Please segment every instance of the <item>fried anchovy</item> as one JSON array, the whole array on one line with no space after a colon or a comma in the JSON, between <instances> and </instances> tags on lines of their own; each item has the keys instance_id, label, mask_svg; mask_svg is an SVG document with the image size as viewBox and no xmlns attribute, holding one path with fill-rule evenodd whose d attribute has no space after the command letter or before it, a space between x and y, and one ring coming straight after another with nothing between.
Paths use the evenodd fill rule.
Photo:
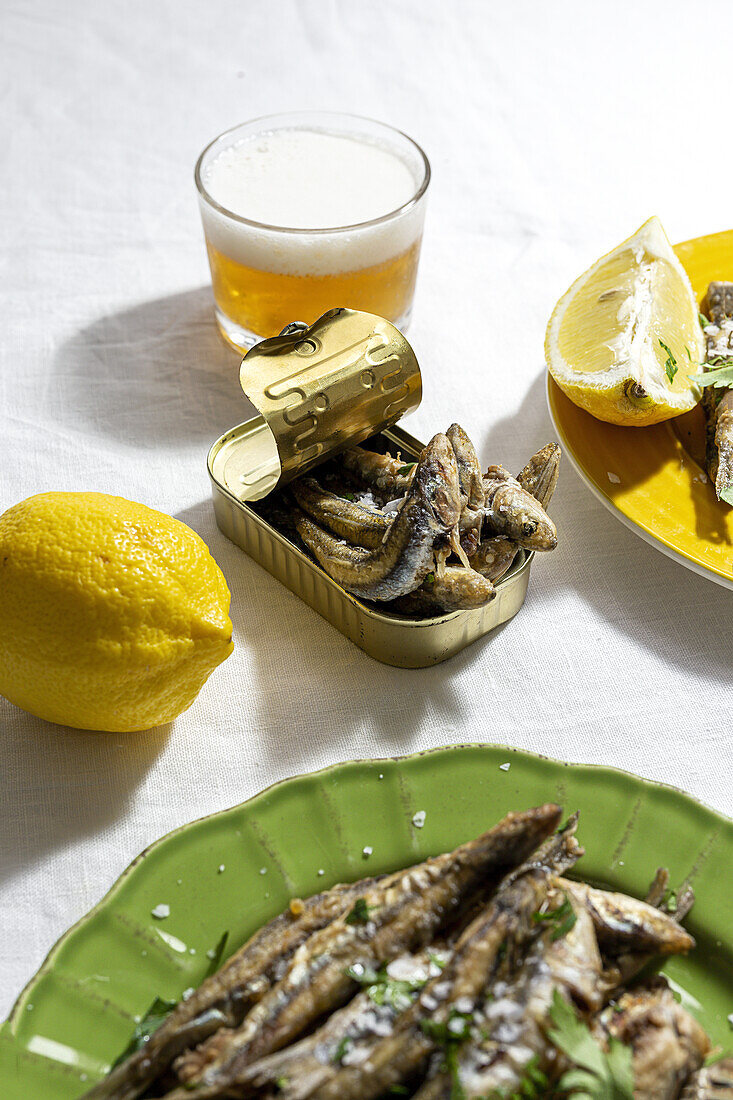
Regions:
<instances>
[{"instance_id":1,"label":"fried anchovy","mask_svg":"<svg viewBox=\"0 0 733 1100\"><path fill-rule=\"evenodd\" d=\"M559 823L560 807L548 805L518 814L510 814L486 834L455 850L388 877L363 892L350 912L314 934L291 957L280 980L255 1004L237 1031L222 1029L199 1049L179 1060L175 1067L185 1085L171 1093L168 1100L186 1100L191 1082L195 1080L199 1099L229 1096L239 1075L250 1063L288 1044L317 1019L350 998L357 986L347 969L356 963L377 968L403 951L420 949L481 890L498 881L502 874L523 861Z\"/></svg>"},{"instance_id":2,"label":"fried anchovy","mask_svg":"<svg viewBox=\"0 0 733 1100\"><path fill-rule=\"evenodd\" d=\"M401 497L407 493L414 471L414 459L407 463L388 454L382 454L368 451L359 446L343 451L342 456L344 467L366 484L390 499Z\"/></svg>"},{"instance_id":3,"label":"fried anchovy","mask_svg":"<svg viewBox=\"0 0 733 1100\"><path fill-rule=\"evenodd\" d=\"M272 985L278 970L313 932L329 924L352 906L356 897L378 880L370 879L337 887L305 900L303 913L295 918L288 910L263 927L213 975L207 979L187 1000L181 1002L143 1047L118 1066L102 1081L85 1094L85 1100L131 1100L141 1095L150 1083L162 1075L181 1052L198 1044L222 1027L237 1026L250 1008Z\"/></svg>"},{"instance_id":4,"label":"fried anchovy","mask_svg":"<svg viewBox=\"0 0 733 1100\"><path fill-rule=\"evenodd\" d=\"M542 931L519 968L492 984L472 1020L466 1039L457 1050L450 1075L437 1061L428 1079L416 1094L416 1100L448 1100L455 1091L468 1100L475 1097L522 1095L529 1067L534 1067L548 1081L558 1075L561 1065L548 1033L552 1025L551 1011L556 991L577 1006L588 1019L601 1008L603 997L601 985L602 963L591 918L581 899L558 882L557 888L533 916Z\"/></svg>"},{"instance_id":5,"label":"fried anchovy","mask_svg":"<svg viewBox=\"0 0 733 1100\"><path fill-rule=\"evenodd\" d=\"M521 472L517 476L517 480L523 489L536 499L546 509L554 493L558 481L561 450L557 443L548 443L533 456Z\"/></svg>"},{"instance_id":6,"label":"fried anchovy","mask_svg":"<svg viewBox=\"0 0 733 1100\"><path fill-rule=\"evenodd\" d=\"M482 507L484 502L484 496L481 467L473 444L463 429L457 423L453 423L448 429L446 433L455 454L458 467L460 488L466 507L476 510Z\"/></svg>"},{"instance_id":7,"label":"fried anchovy","mask_svg":"<svg viewBox=\"0 0 733 1100\"><path fill-rule=\"evenodd\" d=\"M613 1037L631 1048L635 1100L675 1100L684 1084L701 1066L710 1049L708 1037L700 1026L675 999L666 981L659 976L642 985L623 993L616 1002L601 1014L594 1029L601 1040Z\"/></svg>"},{"instance_id":8,"label":"fried anchovy","mask_svg":"<svg viewBox=\"0 0 733 1100\"><path fill-rule=\"evenodd\" d=\"M635 898L594 889L585 884L559 879L557 883L573 913L558 909L559 916L552 921L552 910L539 914L548 929L532 949L519 974L509 981L492 986L489 999L479 1014L474 1030L479 1034L460 1048L452 1078L438 1069L416 1095L419 1100L447 1100L457 1079L466 1098L520 1093L531 1063L550 1082L556 1079L564 1066L548 1036L552 1023L550 1014L556 989L588 1019L598 1013L609 993L617 990L622 977L618 968L610 971L599 949L599 939L606 951L638 949L637 970L654 954L684 953L694 942L671 918Z\"/></svg>"},{"instance_id":9,"label":"fried anchovy","mask_svg":"<svg viewBox=\"0 0 733 1100\"><path fill-rule=\"evenodd\" d=\"M496 591L491 581L471 568L460 566L446 566L441 574L435 572L424 580L421 587L395 601L394 610L400 613L415 615L436 615L461 610L470 610L483 606L495 597Z\"/></svg>"},{"instance_id":10,"label":"fried anchovy","mask_svg":"<svg viewBox=\"0 0 733 1100\"><path fill-rule=\"evenodd\" d=\"M733 388L717 389L711 385L703 388L702 404L706 417L706 436L707 442L706 459L708 471L719 500L723 492L733 492ZM733 359L733 283L714 282L708 287L707 299L711 324L706 327L707 361L718 359Z\"/></svg>"},{"instance_id":11,"label":"fried anchovy","mask_svg":"<svg viewBox=\"0 0 733 1100\"><path fill-rule=\"evenodd\" d=\"M353 545L374 550L381 545L391 522L395 518L394 514L387 515L374 509L368 508L323 489L313 477L301 477L291 483L289 489L300 508L319 524Z\"/></svg>"},{"instance_id":12,"label":"fried anchovy","mask_svg":"<svg viewBox=\"0 0 733 1100\"><path fill-rule=\"evenodd\" d=\"M452 534L451 547L464 566L468 567L468 555L477 547L480 540L483 520L484 494L480 464L473 444L463 429L457 423L453 423L448 429L446 433L454 452L458 470L461 499L461 513L457 529Z\"/></svg>"},{"instance_id":13,"label":"fried anchovy","mask_svg":"<svg viewBox=\"0 0 733 1100\"><path fill-rule=\"evenodd\" d=\"M583 883L573 883L572 888L584 900L593 921L601 950L613 956L630 952L651 955L666 955L687 953L694 945L694 939L674 918L648 903L621 893L602 890Z\"/></svg>"},{"instance_id":14,"label":"fried anchovy","mask_svg":"<svg viewBox=\"0 0 733 1100\"><path fill-rule=\"evenodd\" d=\"M492 583L498 582L507 572L513 563L519 549L517 542L505 536L496 536L482 541L476 551L469 556L469 566Z\"/></svg>"},{"instance_id":15,"label":"fried anchovy","mask_svg":"<svg viewBox=\"0 0 733 1100\"><path fill-rule=\"evenodd\" d=\"M408 492L383 542L377 549L368 550L339 541L301 513L295 520L298 533L326 572L345 588L358 595L372 600L390 600L416 589L433 566L436 543L447 536L456 525L460 514L460 498L455 457L446 436L438 433L420 455Z\"/></svg>"},{"instance_id":16,"label":"fried anchovy","mask_svg":"<svg viewBox=\"0 0 733 1100\"><path fill-rule=\"evenodd\" d=\"M702 1068L692 1075L681 1093L680 1100L733 1100L733 1057L727 1056L709 1066Z\"/></svg>"},{"instance_id":17,"label":"fried anchovy","mask_svg":"<svg viewBox=\"0 0 733 1100\"><path fill-rule=\"evenodd\" d=\"M443 963L444 970L425 990L422 1008L417 1017L395 1015L381 1032L381 1038L368 1037L348 1051L342 1059L316 1070L314 1065L299 1067L292 1065L285 1084L283 1100L306 1100L327 1095L324 1089L327 1082L335 1096L339 1088L353 1089L355 1095L361 1096L361 1066L367 1067L369 1089L373 1089L372 1068L375 1061L386 1060L399 1063L406 1058L408 1077L414 1050L414 1029L420 1027L419 1039L431 1034L431 1027L423 1028L420 1016L430 1013L429 1025L446 1012L446 1000L450 1018L450 1002L459 996L464 1000L470 991L465 986L460 990L451 987L456 971L453 952L460 956L466 942L471 940L470 933L462 932ZM518 868L505 877L494 902L512 908L518 895L510 889L515 882L531 873L537 876L535 883L543 893L549 887L548 874L569 869L584 852L575 839L577 814L571 818L563 829L550 837ZM494 967L497 973L516 965L516 958L527 932L525 927L518 938L508 935L497 955ZM486 900L478 905L467 927L475 929L485 927ZM471 955L463 959L459 971L470 975ZM344 1082L341 1072L342 1065L354 1068L350 1081ZM389 1044L397 1036L397 1053ZM412 995L413 1002L422 992L418 988ZM402 1012L409 1013L410 1003L404 1005Z\"/></svg>"},{"instance_id":18,"label":"fried anchovy","mask_svg":"<svg viewBox=\"0 0 733 1100\"><path fill-rule=\"evenodd\" d=\"M484 526L494 534L505 535L515 540L520 546L530 549L545 551L554 549L557 544L557 533L554 525L539 502L529 493L501 465L491 465L483 478L485 494L485 517Z\"/></svg>"},{"instance_id":19,"label":"fried anchovy","mask_svg":"<svg viewBox=\"0 0 733 1100\"><path fill-rule=\"evenodd\" d=\"M333 1013L315 1032L300 1041L254 1063L240 1074L237 1083L237 1096L261 1095L275 1092L283 1098L312 1095L344 1065L356 1064L366 1059L375 1043L390 1033L398 1015L410 1006L430 979L438 976L450 957L450 949L434 944L430 951L399 956L378 971L356 964L351 969L365 989L342 1008Z\"/></svg>"},{"instance_id":20,"label":"fried anchovy","mask_svg":"<svg viewBox=\"0 0 733 1100\"><path fill-rule=\"evenodd\" d=\"M440 1044L440 1035L473 1012L477 999L499 969L509 968L541 930L532 917L554 893L551 871L534 867L504 887L469 926L459 940L448 964L440 976L426 984L413 1005L397 1018L392 1034L376 1044L365 1061L354 1066L345 1066L317 1091L318 1100L370 1100L402 1085L424 1071L431 1055ZM307 1100L302 1094L297 1093L286 1100Z\"/></svg>"},{"instance_id":21,"label":"fried anchovy","mask_svg":"<svg viewBox=\"0 0 733 1100\"><path fill-rule=\"evenodd\" d=\"M521 487L538 501L545 510L553 495L558 479L561 450L556 443L548 443L535 454L519 474L517 480ZM469 559L470 566L494 583L504 576L513 563L519 548L519 542L506 536L495 536L483 540Z\"/></svg>"}]
</instances>

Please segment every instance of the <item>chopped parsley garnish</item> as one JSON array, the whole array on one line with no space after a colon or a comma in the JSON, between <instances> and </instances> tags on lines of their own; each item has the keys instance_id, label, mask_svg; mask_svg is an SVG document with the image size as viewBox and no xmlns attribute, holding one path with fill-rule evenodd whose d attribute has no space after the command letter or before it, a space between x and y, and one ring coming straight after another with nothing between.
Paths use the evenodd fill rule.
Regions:
<instances>
[{"instance_id":1,"label":"chopped parsley garnish","mask_svg":"<svg viewBox=\"0 0 733 1100\"><path fill-rule=\"evenodd\" d=\"M660 907L664 909L667 913L675 913L677 910L677 892L669 887L665 892Z\"/></svg>"},{"instance_id":2,"label":"chopped parsley garnish","mask_svg":"<svg viewBox=\"0 0 733 1100\"><path fill-rule=\"evenodd\" d=\"M552 921L555 925L550 938L554 942L565 936L575 925L577 918L567 893L563 891L564 900L557 909L533 913L533 922L547 922Z\"/></svg>"},{"instance_id":3,"label":"chopped parsley garnish","mask_svg":"<svg viewBox=\"0 0 733 1100\"><path fill-rule=\"evenodd\" d=\"M424 579L424 583L428 585L434 584L436 577L434 572L429 572Z\"/></svg>"},{"instance_id":4,"label":"chopped parsley garnish","mask_svg":"<svg viewBox=\"0 0 733 1100\"><path fill-rule=\"evenodd\" d=\"M446 965L446 961L439 956L433 952L427 952L431 963L436 966L439 970L443 970Z\"/></svg>"},{"instance_id":5,"label":"chopped parsley garnish","mask_svg":"<svg viewBox=\"0 0 733 1100\"><path fill-rule=\"evenodd\" d=\"M140 1021L136 1025L131 1040L119 1056L112 1064L111 1069L116 1067L148 1042L151 1036L177 1006L178 1002L156 997Z\"/></svg>"},{"instance_id":6,"label":"chopped parsley garnish","mask_svg":"<svg viewBox=\"0 0 733 1100\"><path fill-rule=\"evenodd\" d=\"M554 1045L570 1059L574 1066L564 1073L558 1083L558 1091L569 1093L580 1100L633 1100L634 1080L631 1049L612 1036L609 1040L607 1053L594 1039L587 1025L579 1019L571 1005L555 989L550 1015L554 1028L549 1031L549 1036Z\"/></svg>"},{"instance_id":7,"label":"chopped parsley garnish","mask_svg":"<svg viewBox=\"0 0 733 1100\"><path fill-rule=\"evenodd\" d=\"M342 492L342 498L355 503L356 498L354 493L349 492Z\"/></svg>"},{"instance_id":8,"label":"chopped parsley garnish","mask_svg":"<svg viewBox=\"0 0 733 1100\"><path fill-rule=\"evenodd\" d=\"M359 965L350 967L346 970L346 974L365 988L368 996L377 1005L389 1005L398 1013L403 1011L412 1004L416 994L423 988L426 983L427 979L408 980L394 979L388 975L386 964L377 970L366 966Z\"/></svg>"},{"instance_id":9,"label":"chopped parsley garnish","mask_svg":"<svg viewBox=\"0 0 733 1100\"><path fill-rule=\"evenodd\" d=\"M419 1022L423 1033L444 1048L443 1069L449 1074L451 1081L451 1100L464 1100L465 1092L460 1079L458 1059L458 1046L471 1035L472 1015L469 1013L460 1013L453 1007L446 1022L439 1022L424 1018Z\"/></svg>"},{"instance_id":10,"label":"chopped parsley garnish","mask_svg":"<svg viewBox=\"0 0 733 1100\"><path fill-rule=\"evenodd\" d=\"M128 1044L119 1056L112 1064L112 1069L124 1061L148 1042L151 1036L162 1024L177 1006L179 1001L156 997L142 1017L136 1025L131 1038ZM229 935L228 930L222 936L211 953L210 960L203 978L208 978L219 969Z\"/></svg>"},{"instance_id":11,"label":"chopped parsley garnish","mask_svg":"<svg viewBox=\"0 0 733 1100\"><path fill-rule=\"evenodd\" d=\"M350 925L357 924L366 924L370 919L369 915L370 911L376 907L372 906L368 906L365 898L359 896L356 900L352 909L345 918L345 922Z\"/></svg>"},{"instance_id":12,"label":"chopped parsley garnish","mask_svg":"<svg viewBox=\"0 0 733 1100\"><path fill-rule=\"evenodd\" d=\"M408 474L413 468L417 464L414 462L410 462L401 466L396 472L397 476L404 475Z\"/></svg>"},{"instance_id":13,"label":"chopped parsley garnish","mask_svg":"<svg viewBox=\"0 0 733 1100\"><path fill-rule=\"evenodd\" d=\"M335 1064L341 1064L345 1055L352 1044L352 1039L348 1036L344 1036L340 1041L331 1060Z\"/></svg>"},{"instance_id":14,"label":"chopped parsley garnish","mask_svg":"<svg viewBox=\"0 0 733 1100\"><path fill-rule=\"evenodd\" d=\"M410 1095L410 1091L408 1087L403 1085L398 1084L394 1084L389 1087L388 1092L393 1095L406 1096Z\"/></svg>"},{"instance_id":15,"label":"chopped parsley garnish","mask_svg":"<svg viewBox=\"0 0 733 1100\"><path fill-rule=\"evenodd\" d=\"M700 326L704 329L712 323L705 315L698 311L698 318Z\"/></svg>"},{"instance_id":16,"label":"chopped parsley garnish","mask_svg":"<svg viewBox=\"0 0 733 1100\"><path fill-rule=\"evenodd\" d=\"M664 365L666 374L670 383L673 382L675 376L678 371L677 362L670 348L659 338L659 343L662 348L667 354L667 358Z\"/></svg>"},{"instance_id":17,"label":"chopped parsley garnish","mask_svg":"<svg viewBox=\"0 0 733 1100\"><path fill-rule=\"evenodd\" d=\"M225 931L216 946L209 955L210 961L204 976L205 979L214 974L219 969L229 935L228 931Z\"/></svg>"}]
</instances>

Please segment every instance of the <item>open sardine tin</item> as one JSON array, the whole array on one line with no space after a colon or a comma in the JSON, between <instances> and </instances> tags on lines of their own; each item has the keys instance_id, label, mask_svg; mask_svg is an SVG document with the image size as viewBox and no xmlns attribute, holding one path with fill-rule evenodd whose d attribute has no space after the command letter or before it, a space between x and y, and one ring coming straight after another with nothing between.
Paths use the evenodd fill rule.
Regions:
<instances>
[{"instance_id":1,"label":"open sardine tin","mask_svg":"<svg viewBox=\"0 0 733 1100\"><path fill-rule=\"evenodd\" d=\"M497 584L496 597L482 608L417 620L384 612L344 590L317 563L248 505L345 449L379 435L403 455L418 456L424 445L397 426L397 421L419 406L422 390L420 371L414 351L399 330L384 318L345 308L330 309L310 327L295 321L279 335L254 345L246 354L240 367L240 385L258 413L229 431L213 444L207 460L217 524L224 534L370 656L385 663L401 667L427 667L447 659L514 616L524 602L533 554L520 551L509 573Z\"/></svg>"}]
</instances>

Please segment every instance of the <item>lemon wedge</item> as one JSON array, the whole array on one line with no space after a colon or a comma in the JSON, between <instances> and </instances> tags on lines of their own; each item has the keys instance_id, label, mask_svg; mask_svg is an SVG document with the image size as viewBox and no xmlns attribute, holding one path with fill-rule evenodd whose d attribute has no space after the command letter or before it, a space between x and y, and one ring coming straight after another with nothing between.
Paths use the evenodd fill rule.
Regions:
<instances>
[{"instance_id":1,"label":"lemon wedge","mask_svg":"<svg viewBox=\"0 0 733 1100\"><path fill-rule=\"evenodd\" d=\"M647 426L682 414L696 405L700 395L690 377L699 371L704 355L704 343L692 286L657 217L652 217L632 236L603 257L576 280L555 307L547 327L545 347L547 365L552 376L571 401L603 421L626 426Z\"/></svg>"}]
</instances>

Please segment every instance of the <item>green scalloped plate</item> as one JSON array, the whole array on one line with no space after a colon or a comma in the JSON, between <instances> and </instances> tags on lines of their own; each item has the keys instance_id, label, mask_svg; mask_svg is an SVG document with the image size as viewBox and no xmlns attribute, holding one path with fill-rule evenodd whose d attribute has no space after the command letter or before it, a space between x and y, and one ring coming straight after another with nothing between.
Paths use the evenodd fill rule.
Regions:
<instances>
[{"instance_id":1,"label":"green scalloped plate","mask_svg":"<svg viewBox=\"0 0 733 1100\"><path fill-rule=\"evenodd\" d=\"M553 800L581 812L580 838L588 851L580 866L585 877L642 896L658 864L670 867L673 883L692 882L698 899L688 924L699 945L690 958L672 960L665 969L717 1044L732 1045L727 1015L733 1010L733 914L730 886L733 857L733 823L680 792L612 769L566 764L499 746L467 745L399 759L347 763L279 783L241 805L187 825L158 841L134 862L95 909L61 939L19 999L0 1033L0 1076L4 1100L73 1100L104 1072L129 1039L136 1015L145 1011L155 995L173 999L200 982L208 964L207 953L228 929L231 951L296 895L306 896L330 884L400 867L453 847L487 828L506 812ZM167 919L154 919L151 911L163 903L171 909ZM417 829L411 819L420 809L426 812L424 827ZM362 853L366 845L374 850L367 860Z\"/></svg>"}]
</instances>

